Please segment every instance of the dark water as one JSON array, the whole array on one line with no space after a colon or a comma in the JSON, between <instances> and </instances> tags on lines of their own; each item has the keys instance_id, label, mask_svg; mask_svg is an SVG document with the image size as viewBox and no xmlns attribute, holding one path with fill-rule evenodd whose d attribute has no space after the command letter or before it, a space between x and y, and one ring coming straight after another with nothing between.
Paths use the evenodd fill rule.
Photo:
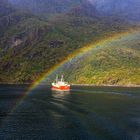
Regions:
<instances>
[{"instance_id":1,"label":"dark water","mask_svg":"<svg viewBox=\"0 0 140 140\"><path fill-rule=\"evenodd\" d=\"M0 88L0 140L61 140L130 140L140 140L140 88L99 87L72 87L72 92L53 92L47 87L43 86L37 89L27 96L21 104L17 106L17 108L11 112L11 111L15 106L23 97L28 87L24 85L1 85Z\"/></svg>"}]
</instances>

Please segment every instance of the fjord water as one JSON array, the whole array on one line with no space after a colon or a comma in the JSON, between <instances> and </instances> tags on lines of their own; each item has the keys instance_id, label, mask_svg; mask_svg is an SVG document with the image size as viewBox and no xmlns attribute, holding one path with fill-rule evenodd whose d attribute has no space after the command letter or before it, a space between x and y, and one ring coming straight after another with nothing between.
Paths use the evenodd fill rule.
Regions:
<instances>
[{"instance_id":1,"label":"fjord water","mask_svg":"<svg viewBox=\"0 0 140 140\"><path fill-rule=\"evenodd\" d=\"M0 88L0 139L3 140L9 139L16 140L20 139L25 140L91 140L113 140L132 139L136 140L140 139L140 88L133 88L111 87L91 87L73 86L71 92L59 92L51 91L49 87L45 86L41 86L33 91L24 98L25 93L27 93L28 85L1 85Z\"/></svg>"}]
</instances>

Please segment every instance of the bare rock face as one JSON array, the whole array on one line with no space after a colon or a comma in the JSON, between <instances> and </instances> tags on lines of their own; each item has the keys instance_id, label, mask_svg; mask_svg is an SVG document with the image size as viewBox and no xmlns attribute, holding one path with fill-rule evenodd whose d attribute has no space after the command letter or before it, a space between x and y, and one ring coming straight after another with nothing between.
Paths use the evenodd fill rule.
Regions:
<instances>
[{"instance_id":1,"label":"bare rock face","mask_svg":"<svg viewBox=\"0 0 140 140\"><path fill-rule=\"evenodd\" d=\"M21 45L23 41L19 38L15 38L12 43L12 46L15 47Z\"/></svg>"}]
</instances>

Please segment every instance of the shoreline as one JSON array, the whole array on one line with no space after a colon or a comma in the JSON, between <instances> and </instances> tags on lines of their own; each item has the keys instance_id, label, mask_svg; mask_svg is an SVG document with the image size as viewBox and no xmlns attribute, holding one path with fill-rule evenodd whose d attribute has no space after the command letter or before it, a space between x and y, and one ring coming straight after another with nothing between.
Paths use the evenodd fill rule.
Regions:
<instances>
[{"instance_id":1,"label":"shoreline","mask_svg":"<svg viewBox=\"0 0 140 140\"><path fill-rule=\"evenodd\" d=\"M103 84L105 85L101 85L89 84L70 84L73 86L89 86L93 87L91 86L96 87L140 87L140 85L111 85L105 84L107 85Z\"/></svg>"},{"instance_id":2,"label":"shoreline","mask_svg":"<svg viewBox=\"0 0 140 140\"><path fill-rule=\"evenodd\" d=\"M111 85L105 84L101 85L89 84L69 84L72 86L82 86L87 87L85 86L96 87L124 87L125 89L125 87L129 88L130 87L131 88L136 87L140 87L140 85ZM34 83L0 83L0 85L31 85ZM48 86L52 84L40 84L43 85L47 85Z\"/></svg>"}]
</instances>

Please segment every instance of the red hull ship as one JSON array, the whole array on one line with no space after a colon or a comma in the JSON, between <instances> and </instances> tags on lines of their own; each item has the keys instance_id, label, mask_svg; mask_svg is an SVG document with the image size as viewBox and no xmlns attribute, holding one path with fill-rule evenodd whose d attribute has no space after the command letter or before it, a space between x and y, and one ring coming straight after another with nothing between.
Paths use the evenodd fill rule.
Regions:
<instances>
[{"instance_id":1,"label":"red hull ship","mask_svg":"<svg viewBox=\"0 0 140 140\"><path fill-rule=\"evenodd\" d=\"M69 91L70 89L70 84L68 84L68 83L64 81L63 75L62 75L60 80L59 80L57 75L55 82L52 83L52 90L66 91Z\"/></svg>"}]
</instances>

